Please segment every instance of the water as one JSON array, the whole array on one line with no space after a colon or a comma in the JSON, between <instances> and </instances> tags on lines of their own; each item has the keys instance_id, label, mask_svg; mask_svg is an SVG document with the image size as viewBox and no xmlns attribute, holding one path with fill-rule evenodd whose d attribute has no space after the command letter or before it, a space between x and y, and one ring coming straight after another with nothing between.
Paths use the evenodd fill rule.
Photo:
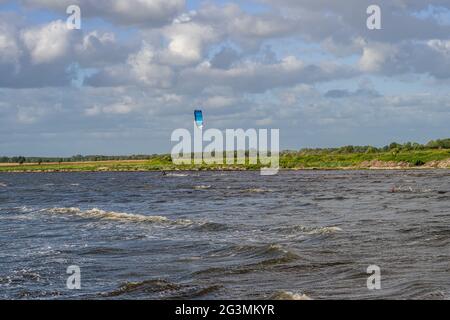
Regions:
<instances>
[{"instance_id":1,"label":"water","mask_svg":"<svg viewBox=\"0 0 450 320\"><path fill-rule=\"evenodd\" d=\"M294 299L450 299L450 171L378 171L334 172L311 171L307 172L283 172L273 177L262 177L256 172L212 172L172 174L164 177L158 173L78 173L0 174L0 299L265 299L269 298ZM367 289L368 265L379 265L382 275L382 289L374 292ZM67 266L78 265L81 269L81 290L70 290L66 288Z\"/></svg>"}]
</instances>

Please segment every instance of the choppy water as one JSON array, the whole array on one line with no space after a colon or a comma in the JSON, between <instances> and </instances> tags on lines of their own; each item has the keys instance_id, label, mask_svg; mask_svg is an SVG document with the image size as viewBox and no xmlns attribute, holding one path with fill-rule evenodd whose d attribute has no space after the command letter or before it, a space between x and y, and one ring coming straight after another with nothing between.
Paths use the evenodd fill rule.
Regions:
<instances>
[{"instance_id":1,"label":"choppy water","mask_svg":"<svg viewBox=\"0 0 450 320\"><path fill-rule=\"evenodd\" d=\"M262 177L256 172L215 172L174 174L164 177L157 173L78 173L0 174L0 299L215 299L219 298L232 299L300 298L325 299L450 299L450 171L424 171L330 172L312 171L308 172L285 172L273 177ZM382 273L382 291L369 291L366 285L367 277L366 270L369 265L379 265ZM74 291L66 289L67 269L71 264L81 267L82 289Z\"/></svg>"}]
</instances>

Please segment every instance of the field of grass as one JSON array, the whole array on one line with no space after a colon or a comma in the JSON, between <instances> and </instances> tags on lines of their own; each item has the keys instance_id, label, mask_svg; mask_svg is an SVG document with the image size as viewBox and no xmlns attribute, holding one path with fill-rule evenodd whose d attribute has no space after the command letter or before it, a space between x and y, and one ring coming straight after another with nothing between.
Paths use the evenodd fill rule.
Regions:
<instances>
[{"instance_id":1,"label":"field of grass","mask_svg":"<svg viewBox=\"0 0 450 320\"><path fill-rule=\"evenodd\" d=\"M417 167L422 166L432 161L440 161L450 159L450 149L444 149L441 150L402 151L398 153L388 152L366 153L334 153L325 151L316 153L312 152L298 153L292 153L283 155L280 160L280 164L282 168L343 168L358 167L365 162L377 160L384 162L406 163Z\"/></svg>"},{"instance_id":2,"label":"field of grass","mask_svg":"<svg viewBox=\"0 0 450 320\"><path fill-rule=\"evenodd\" d=\"M397 153L393 152L361 153L340 153L325 151L310 151L288 152L282 153L280 157L280 167L283 169L350 169L365 168L367 163L375 160L381 162L381 167L383 167L383 163L390 163L392 168L392 163L397 163L403 167L410 167L417 168L424 167L432 161L439 161L450 160L450 149L440 149L438 150L402 151ZM126 160L111 161L73 162L49 163L0 164L0 172L64 172L68 171L79 172L116 171L161 171L184 170L253 170L260 169L261 165L209 165L205 164L201 166L187 165L178 166L173 164L169 156L164 155L160 156L154 156L147 160L124 161Z\"/></svg>"}]
</instances>

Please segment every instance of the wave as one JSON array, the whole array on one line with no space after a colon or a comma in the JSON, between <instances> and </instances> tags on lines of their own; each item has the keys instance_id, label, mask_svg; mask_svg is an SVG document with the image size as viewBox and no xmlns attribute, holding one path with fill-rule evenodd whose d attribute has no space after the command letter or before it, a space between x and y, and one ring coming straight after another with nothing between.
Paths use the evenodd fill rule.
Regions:
<instances>
[{"instance_id":1,"label":"wave","mask_svg":"<svg viewBox=\"0 0 450 320\"><path fill-rule=\"evenodd\" d=\"M34 219L33 215L32 214L39 211L38 209L34 209L26 206L22 206L20 207L8 207L0 208L0 212L2 213L0 216L0 220L30 220Z\"/></svg>"},{"instance_id":2,"label":"wave","mask_svg":"<svg viewBox=\"0 0 450 320\"><path fill-rule=\"evenodd\" d=\"M409 186L396 186L391 189L392 193L429 193L434 191L432 189L420 188Z\"/></svg>"},{"instance_id":3,"label":"wave","mask_svg":"<svg viewBox=\"0 0 450 320\"><path fill-rule=\"evenodd\" d=\"M229 187L228 185L226 189L230 192L249 193L269 193L274 191L270 189L258 188L251 188L241 189L230 186Z\"/></svg>"},{"instance_id":4,"label":"wave","mask_svg":"<svg viewBox=\"0 0 450 320\"><path fill-rule=\"evenodd\" d=\"M337 201L347 200L348 198L341 196L336 196L334 197L317 197L313 198L313 200L318 201L324 201L339 200Z\"/></svg>"},{"instance_id":5,"label":"wave","mask_svg":"<svg viewBox=\"0 0 450 320\"><path fill-rule=\"evenodd\" d=\"M281 245L275 244L263 245L258 246L252 245L238 245L229 247L211 252L209 256L211 258L233 258L239 255L241 263L222 267L212 267L195 272L194 275L198 276L202 276L214 274L230 274L234 275L239 274L243 274L270 269L279 265L290 263L299 259L299 256L290 250L284 249ZM243 261L247 261L247 263L243 263Z\"/></svg>"},{"instance_id":6,"label":"wave","mask_svg":"<svg viewBox=\"0 0 450 320\"><path fill-rule=\"evenodd\" d=\"M35 282L40 282L43 280L42 275L30 269L22 268L24 269L15 270L9 275L5 277L1 277L0 280L0 284L3 283L9 284L16 283Z\"/></svg>"},{"instance_id":7,"label":"wave","mask_svg":"<svg viewBox=\"0 0 450 320\"><path fill-rule=\"evenodd\" d=\"M23 299L27 300L34 299L43 299L56 298L60 298L63 294L62 292L56 291L41 291L43 290L37 291L31 291L26 289L19 292L17 296L18 299Z\"/></svg>"},{"instance_id":8,"label":"wave","mask_svg":"<svg viewBox=\"0 0 450 320\"><path fill-rule=\"evenodd\" d=\"M111 211L106 211L98 209L82 210L79 208L74 207L70 208L53 208L40 210L40 212L45 212L54 215L72 215L88 219L97 219L105 221L113 221L133 223L139 223L160 224L170 226L175 226L183 228L190 228L193 230L201 232L218 232L228 230L230 226L221 223L206 221L199 221L195 222L191 220L185 219L172 220L166 217L160 216L151 216L139 214L122 213Z\"/></svg>"},{"instance_id":9,"label":"wave","mask_svg":"<svg viewBox=\"0 0 450 320\"><path fill-rule=\"evenodd\" d=\"M292 234L297 233L303 233L307 235L325 235L337 233L345 231L341 228L336 226L316 227L309 227L301 225L295 225L293 226L288 226L277 228L275 229L278 231L283 232L287 232Z\"/></svg>"},{"instance_id":10,"label":"wave","mask_svg":"<svg viewBox=\"0 0 450 320\"><path fill-rule=\"evenodd\" d=\"M270 300L314 300L305 294L295 293L287 291L281 291L276 293L270 297Z\"/></svg>"},{"instance_id":11,"label":"wave","mask_svg":"<svg viewBox=\"0 0 450 320\"><path fill-rule=\"evenodd\" d=\"M191 299L200 298L211 294L223 288L223 286L221 285L212 285L210 286L197 288L197 287L191 288L193 289L188 290L188 292L180 294L172 298L179 299Z\"/></svg>"},{"instance_id":12,"label":"wave","mask_svg":"<svg viewBox=\"0 0 450 320\"><path fill-rule=\"evenodd\" d=\"M194 189L197 190L206 190L211 188L211 185L201 185L199 186L195 186Z\"/></svg>"},{"instance_id":13,"label":"wave","mask_svg":"<svg viewBox=\"0 0 450 320\"><path fill-rule=\"evenodd\" d=\"M73 215L85 218L94 218L103 220L114 221L118 221L140 223L162 223L173 224L188 225L193 223L189 220L169 220L168 218L161 216L150 216L138 214L122 213L111 211L106 211L94 208L95 209L86 210L84 211L78 208L52 208L41 210L55 215L61 214L62 215L66 214Z\"/></svg>"},{"instance_id":14,"label":"wave","mask_svg":"<svg viewBox=\"0 0 450 320\"><path fill-rule=\"evenodd\" d=\"M18 207L7 208L4 210L18 211L24 213L26 213L36 211L36 210L27 206L20 206Z\"/></svg>"},{"instance_id":15,"label":"wave","mask_svg":"<svg viewBox=\"0 0 450 320\"><path fill-rule=\"evenodd\" d=\"M186 174L182 174L172 173L168 173L167 175L166 173L166 177L187 177L190 175Z\"/></svg>"},{"instance_id":16,"label":"wave","mask_svg":"<svg viewBox=\"0 0 450 320\"><path fill-rule=\"evenodd\" d=\"M163 280L147 280L139 282L127 282L121 285L118 289L111 292L103 293L100 296L107 297L118 297L126 295L135 297L138 296L146 299L150 296L155 295L159 298L163 297L175 299L190 299L197 298L208 295L222 288L222 285L214 285L205 287L196 285L178 284Z\"/></svg>"},{"instance_id":17,"label":"wave","mask_svg":"<svg viewBox=\"0 0 450 320\"><path fill-rule=\"evenodd\" d=\"M105 297L116 297L128 294L144 293L158 293L178 291L182 288L181 286L164 280L148 280L140 282L127 282L121 285L118 289L111 292L105 293L100 294Z\"/></svg>"},{"instance_id":18,"label":"wave","mask_svg":"<svg viewBox=\"0 0 450 320\"><path fill-rule=\"evenodd\" d=\"M326 234L330 234L340 232L344 232L342 231L344 230L339 227L331 226L333 227L325 227L312 229L311 231L305 233L312 235L317 234L322 234L320 235Z\"/></svg>"},{"instance_id":19,"label":"wave","mask_svg":"<svg viewBox=\"0 0 450 320\"><path fill-rule=\"evenodd\" d=\"M243 192L250 193L268 193L273 191L269 189L255 188L250 188L252 189L247 189L243 190Z\"/></svg>"},{"instance_id":20,"label":"wave","mask_svg":"<svg viewBox=\"0 0 450 320\"><path fill-rule=\"evenodd\" d=\"M0 182L0 187L6 187L9 186L5 183Z\"/></svg>"},{"instance_id":21,"label":"wave","mask_svg":"<svg viewBox=\"0 0 450 320\"><path fill-rule=\"evenodd\" d=\"M250 258L267 257L281 256L285 256L298 257L295 253L285 249L280 245L276 244L268 244L264 245L234 245L226 248L213 251L211 254L212 257L221 257L241 255L246 256Z\"/></svg>"},{"instance_id":22,"label":"wave","mask_svg":"<svg viewBox=\"0 0 450 320\"><path fill-rule=\"evenodd\" d=\"M198 224L197 229L201 231L206 231L215 232L224 231L229 229L229 226L225 224L213 222L204 222Z\"/></svg>"}]
</instances>

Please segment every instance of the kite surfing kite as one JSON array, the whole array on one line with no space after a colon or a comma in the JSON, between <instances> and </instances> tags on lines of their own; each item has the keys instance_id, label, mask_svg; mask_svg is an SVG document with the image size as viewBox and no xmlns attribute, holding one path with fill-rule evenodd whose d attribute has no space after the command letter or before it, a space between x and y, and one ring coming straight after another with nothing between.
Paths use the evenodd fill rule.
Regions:
<instances>
[{"instance_id":1,"label":"kite surfing kite","mask_svg":"<svg viewBox=\"0 0 450 320\"><path fill-rule=\"evenodd\" d=\"M195 122L197 126L199 129L203 129L204 125L203 116L203 114L201 110L195 110L194 114L195 118Z\"/></svg>"}]
</instances>

